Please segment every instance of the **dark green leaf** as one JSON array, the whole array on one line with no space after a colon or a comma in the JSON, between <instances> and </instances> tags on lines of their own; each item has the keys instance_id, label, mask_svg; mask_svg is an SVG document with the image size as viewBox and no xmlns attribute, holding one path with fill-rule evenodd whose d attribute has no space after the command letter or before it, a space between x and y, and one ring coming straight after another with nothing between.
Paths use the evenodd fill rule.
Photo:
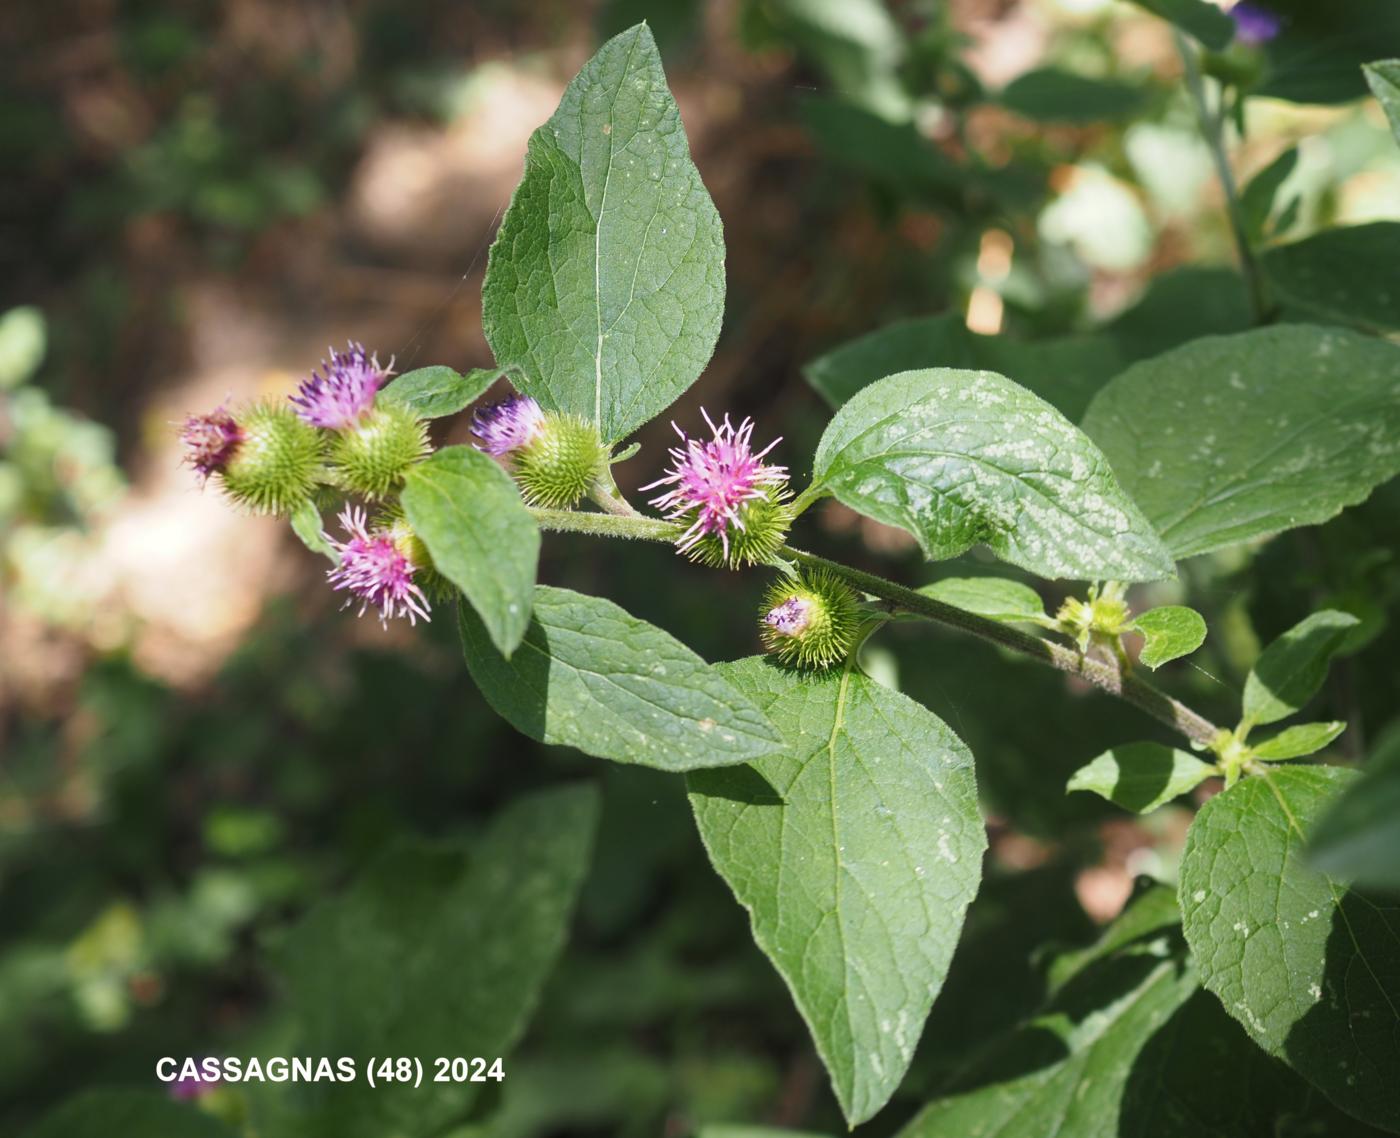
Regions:
<instances>
[{"instance_id":1,"label":"dark green leaf","mask_svg":"<svg viewBox=\"0 0 1400 1138\"><path fill-rule=\"evenodd\" d=\"M1262 1048L1284 1060L1349 1114L1383 1127L1400 1128L1400 1023L1395 994L1400 991L1400 905L1376 903L1310 867L1303 857L1303 837L1323 811L1355 778L1354 772L1320 765L1269 768L1264 776L1249 777L1206 803L1191 826L1181 866L1180 893L1186 935L1206 985Z\"/></svg>"},{"instance_id":2,"label":"dark green leaf","mask_svg":"<svg viewBox=\"0 0 1400 1138\"><path fill-rule=\"evenodd\" d=\"M508 658L517 648L528 626L540 545L539 530L509 476L494 461L470 446L445 447L411 469L406 478L401 501L411 527L427 547L436 569L461 590L489 633L493 644Z\"/></svg>"},{"instance_id":3,"label":"dark green leaf","mask_svg":"<svg viewBox=\"0 0 1400 1138\"><path fill-rule=\"evenodd\" d=\"M1149 939L1155 939L1165 933L1175 933L1181 923L1179 906L1173 889L1149 878L1139 878L1128 901L1119 914L1094 942L1084 947L1058 953L1047 963L1046 972L1049 993L1054 996L1093 965L1109 959L1124 948Z\"/></svg>"},{"instance_id":4,"label":"dark green leaf","mask_svg":"<svg viewBox=\"0 0 1400 1138\"><path fill-rule=\"evenodd\" d=\"M878 1112L900 1083L951 959L966 908L977 888L986 841L978 809L972 756L949 728L924 707L849 670L803 675L752 658L721 668L734 684L761 704L784 738L783 751L743 768L696 773L688 777L696 819L711 860L751 917L755 939L786 981L810 1030L847 1119L853 1126Z\"/></svg>"},{"instance_id":5,"label":"dark green leaf","mask_svg":"<svg viewBox=\"0 0 1400 1138\"><path fill-rule=\"evenodd\" d=\"M1252 243L1258 244L1266 234L1268 221L1273 211L1278 191L1297 166L1298 150L1295 146L1287 149L1272 162L1253 177L1243 190L1240 197L1240 207L1246 231Z\"/></svg>"},{"instance_id":6,"label":"dark green leaf","mask_svg":"<svg viewBox=\"0 0 1400 1138\"><path fill-rule=\"evenodd\" d=\"M1143 613L1134 618L1131 627L1144 636L1145 642L1139 658L1144 665L1154 669L1167 662L1192 653L1204 642L1207 632L1206 623L1199 613L1187 606L1162 606Z\"/></svg>"},{"instance_id":7,"label":"dark green leaf","mask_svg":"<svg viewBox=\"0 0 1400 1138\"><path fill-rule=\"evenodd\" d=\"M1384 889L1392 893L1400 893L1400 728L1392 728L1377 744L1361 774L1310 832L1312 859L1318 870L1354 880L1358 886Z\"/></svg>"},{"instance_id":8,"label":"dark green leaf","mask_svg":"<svg viewBox=\"0 0 1400 1138\"><path fill-rule=\"evenodd\" d=\"M380 857L345 893L314 908L280 947L279 957L300 1032L298 1055L353 1056L361 1069L370 1056L401 1055L419 1057L427 1068L433 1057L460 1055L504 1056L518 1039L564 943L569 918L587 867L598 808L596 791L577 785L515 798L474 843L401 840ZM274 1133L378 1137L388 1134L436 1134L464 1113L482 1089L482 1083L429 1083L427 1070L423 1087L387 1082L315 1083L271 1105L283 1113Z\"/></svg>"},{"instance_id":9,"label":"dark green leaf","mask_svg":"<svg viewBox=\"0 0 1400 1138\"><path fill-rule=\"evenodd\" d=\"M1251 724L1267 724L1286 717L1302 708L1320 688L1326 677L1330 659L1343 648L1349 632L1360 623L1354 615L1334 610L1325 610L1311 615L1266 647L1257 660L1247 679L1243 699L1244 719Z\"/></svg>"},{"instance_id":10,"label":"dark green leaf","mask_svg":"<svg viewBox=\"0 0 1400 1138\"><path fill-rule=\"evenodd\" d=\"M1400 42L1400 7L1391 0L1269 0L1265 6L1281 17L1281 33L1264 47L1269 67L1259 94L1304 103L1339 103L1360 99L1368 93L1362 67L1380 52L1394 53Z\"/></svg>"},{"instance_id":11,"label":"dark green leaf","mask_svg":"<svg viewBox=\"0 0 1400 1138\"><path fill-rule=\"evenodd\" d=\"M1346 1116L1286 1066L1256 1046L1210 992L1198 991L1171 1015L1137 1055L1124 1091L1119 1133L1134 1138L1308 1138L1379 1138L1381 1132Z\"/></svg>"},{"instance_id":12,"label":"dark green leaf","mask_svg":"<svg viewBox=\"0 0 1400 1138\"><path fill-rule=\"evenodd\" d=\"M1400 331L1400 286L1395 279L1395 265L1400 262L1400 222L1383 221L1364 225L1326 229L1299 241L1271 248L1262 261L1270 280L1284 300L1337 321L1385 331Z\"/></svg>"},{"instance_id":13,"label":"dark green leaf","mask_svg":"<svg viewBox=\"0 0 1400 1138\"><path fill-rule=\"evenodd\" d=\"M975 577L971 578L947 578L922 587L919 592L950 605L995 620L1011 623L1022 622L1039 623L1046 618L1041 597L1034 589L1017 581L994 577Z\"/></svg>"},{"instance_id":14,"label":"dark green leaf","mask_svg":"<svg viewBox=\"0 0 1400 1138\"><path fill-rule=\"evenodd\" d=\"M1205 762L1186 752L1150 741L1118 746L1099 756L1076 772L1067 785L1067 791L1083 790L1094 792L1122 807L1143 814L1148 813L1193 789L1202 782L1220 773L1213 764Z\"/></svg>"},{"instance_id":15,"label":"dark green leaf","mask_svg":"<svg viewBox=\"0 0 1400 1138\"><path fill-rule=\"evenodd\" d=\"M1129 368L1096 395L1083 421L1085 431L1100 445L1124 485L1178 558L1322 521L1365 499L1375 486L1400 472L1400 347L1328 326L1288 325L1198 340Z\"/></svg>"},{"instance_id":16,"label":"dark green leaf","mask_svg":"<svg viewBox=\"0 0 1400 1138\"><path fill-rule=\"evenodd\" d=\"M1048 578L1150 580L1172 575L1174 566L1147 522L1120 488L1099 449L1052 407L997 373L935 369L896 374L861 390L839 410L823 434L814 462L814 485L862 514L912 532L930 559L953 557L981 543L1008 561Z\"/></svg>"},{"instance_id":17,"label":"dark green leaf","mask_svg":"<svg viewBox=\"0 0 1400 1138\"><path fill-rule=\"evenodd\" d=\"M449 367L437 365L414 370L397 377L383 391L379 398L410 408L420 418L429 419L449 416L462 410L486 391L502 373L499 369L473 369L463 375Z\"/></svg>"},{"instance_id":18,"label":"dark green leaf","mask_svg":"<svg viewBox=\"0 0 1400 1138\"><path fill-rule=\"evenodd\" d=\"M1292 726L1263 742L1253 741L1251 748L1258 759L1269 762L1280 761L1307 756L1323 749L1345 730L1346 723L1338 721L1313 723Z\"/></svg>"},{"instance_id":19,"label":"dark green leaf","mask_svg":"<svg viewBox=\"0 0 1400 1138\"><path fill-rule=\"evenodd\" d=\"M1234 37L1235 31L1233 21L1217 7L1203 0L1133 0L1139 6L1152 12L1193 36L1208 48L1218 51L1228 46Z\"/></svg>"},{"instance_id":20,"label":"dark green leaf","mask_svg":"<svg viewBox=\"0 0 1400 1138\"><path fill-rule=\"evenodd\" d=\"M223 1122L191 1105L173 1101L166 1095L153 1090L99 1089L85 1092L49 1113L39 1124L25 1132L25 1138L235 1138L235 1132Z\"/></svg>"},{"instance_id":21,"label":"dark green leaf","mask_svg":"<svg viewBox=\"0 0 1400 1138\"><path fill-rule=\"evenodd\" d=\"M321 515L315 504L309 500L304 500L293 512L290 519L291 529L307 548L328 558L334 563L338 563L338 556L334 548L327 539L324 533Z\"/></svg>"},{"instance_id":22,"label":"dark green leaf","mask_svg":"<svg viewBox=\"0 0 1400 1138\"><path fill-rule=\"evenodd\" d=\"M1200 337L1248 330L1255 322L1244 281L1236 271L1223 268L1186 267L1172 270L1154 278L1136 303L1105 326L1098 334L1110 337L1126 364L1146 359ZM1082 413L1070 417L1082 419Z\"/></svg>"},{"instance_id":23,"label":"dark green leaf","mask_svg":"<svg viewBox=\"0 0 1400 1138\"><path fill-rule=\"evenodd\" d=\"M909 118L911 99L897 71L905 53L905 35L882 0L770 0L762 8L778 35L794 44L824 72L832 88L850 102L890 121Z\"/></svg>"},{"instance_id":24,"label":"dark green leaf","mask_svg":"<svg viewBox=\"0 0 1400 1138\"><path fill-rule=\"evenodd\" d=\"M724 303L724 247L720 220L689 155L687 140L650 31L644 23L609 40L569 85L555 115L530 138L524 175L493 244L483 292L483 328L501 366L520 368L519 388L548 408L574 413L597 423L605 442L613 443L666 408L693 383L708 360L720 328Z\"/></svg>"},{"instance_id":25,"label":"dark green leaf","mask_svg":"<svg viewBox=\"0 0 1400 1138\"><path fill-rule=\"evenodd\" d=\"M1137 1057L1162 1025L1198 988L1198 980L1185 957L1175 923L1164 927L1154 921L1147 933L1123 938L1112 928L1104 935L1115 947L1097 954L1059 989L1039 1014L973 1065L949 1095L932 1102L899 1134L899 1138L1095 1138L1138 1133L1125 1123L1123 1093ZM1156 909L1159 890L1147 892L1135 902ZM1121 919L1136 923L1132 905Z\"/></svg>"},{"instance_id":26,"label":"dark green leaf","mask_svg":"<svg viewBox=\"0 0 1400 1138\"><path fill-rule=\"evenodd\" d=\"M1034 121L1083 123L1130 118L1146 105L1147 93L1141 86L1111 79L1090 78L1052 67L1029 71L1020 76L1001 91L997 101L1007 108Z\"/></svg>"},{"instance_id":27,"label":"dark green leaf","mask_svg":"<svg viewBox=\"0 0 1400 1138\"><path fill-rule=\"evenodd\" d=\"M912 122L893 122L873 112L841 100L815 97L802 100L799 106L805 124L832 159L894 189L904 196L925 201L955 201L965 185L964 172L920 133Z\"/></svg>"},{"instance_id":28,"label":"dark green leaf","mask_svg":"<svg viewBox=\"0 0 1400 1138\"><path fill-rule=\"evenodd\" d=\"M809 1131L797 1131L759 1126L717 1124L703 1127L698 1131L696 1138L828 1138Z\"/></svg>"},{"instance_id":29,"label":"dark green leaf","mask_svg":"<svg viewBox=\"0 0 1400 1138\"><path fill-rule=\"evenodd\" d=\"M1400 144L1400 59L1377 60L1362 66L1367 83L1385 111L1396 139Z\"/></svg>"},{"instance_id":30,"label":"dark green leaf","mask_svg":"<svg viewBox=\"0 0 1400 1138\"><path fill-rule=\"evenodd\" d=\"M897 322L849 342L808 363L803 372L808 381L835 409L874 381L899 372L934 367L980 368L1004 374L1053 405L1073 421L1079 418L1097 390L1130 361L1113 340L1100 335L1080 335L1029 343L971 333L959 315L952 314Z\"/></svg>"},{"instance_id":31,"label":"dark green leaf","mask_svg":"<svg viewBox=\"0 0 1400 1138\"><path fill-rule=\"evenodd\" d=\"M536 590L532 618L518 652L508 661L495 649L475 613L459 606L461 632L468 668L490 705L519 731L544 743L569 745L593 756L677 771L741 763L775 751L781 738L757 706L717 671L666 632L632 616L608 600L541 585Z\"/></svg>"}]
</instances>

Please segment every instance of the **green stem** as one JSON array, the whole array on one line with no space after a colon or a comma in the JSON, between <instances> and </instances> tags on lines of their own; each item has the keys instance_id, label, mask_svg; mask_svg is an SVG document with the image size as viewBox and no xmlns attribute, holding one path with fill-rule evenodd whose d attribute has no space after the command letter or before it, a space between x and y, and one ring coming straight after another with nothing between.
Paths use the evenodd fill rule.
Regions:
<instances>
[{"instance_id":1,"label":"green stem","mask_svg":"<svg viewBox=\"0 0 1400 1138\"><path fill-rule=\"evenodd\" d=\"M1219 730L1214 724L1135 673L1125 674L1116 663L1087 657L1070 648L955 607L877 576L785 545L782 554L800 565L824 568L842 577L857 589L885 601L890 612L903 611L970 634L1080 678L1107 693L1121 698L1203 746L1214 740ZM531 513L543 530L672 543L684 527L656 519L570 511L531 509Z\"/></svg>"},{"instance_id":2,"label":"green stem","mask_svg":"<svg viewBox=\"0 0 1400 1138\"><path fill-rule=\"evenodd\" d=\"M602 509L612 515L623 517L638 518L644 517L627 500L618 488L611 472L610 466L605 466L594 482L588 497Z\"/></svg>"},{"instance_id":3,"label":"green stem","mask_svg":"<svg viewBox=\"0 0 1400 1138\"><path fill-rule=\"evenodd\" d=\"M1238 189L1225 148L1223 133L1223 104L1219 111L1212 111L1194 50L1181 33L1175 33L1176 46L1183 63L1187 87L1192 99L1200 131L1211 153L1214 165L1226 199L1226 211L1236 251L1257 324L1271 323L1274 315L1266 278L1250 244L1244 222Z\"/></svg>"}]
</instances>

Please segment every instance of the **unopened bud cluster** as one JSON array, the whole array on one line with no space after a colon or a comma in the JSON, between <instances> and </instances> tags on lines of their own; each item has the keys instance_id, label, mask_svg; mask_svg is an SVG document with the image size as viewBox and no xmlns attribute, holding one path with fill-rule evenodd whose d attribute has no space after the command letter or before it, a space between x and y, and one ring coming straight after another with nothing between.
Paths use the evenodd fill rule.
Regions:
<instances>
[{"instance_id":1,"label":"unopened bud cluster","mask_svg":"<svg viewBox=\"0 0 1400 1138\"><path fill-rule=\"evenodd\" d=\"M363 507L347 507L340 515L344 538L325 536L339 563L328 573L332 585L360 601L361 612L373 609L382 617L429 618L429 605L423 586L440 582L425 549L389 500L412 467L429 453L427 424L405 407L377 398L392 370L353 341L343 352L333 351L287 401L262 400L187 418L181 432L187 461L203 481L214 479L234 501L256 513L288 516L330 489L380 504L380 514L372 522Z\"/></svg>"},{"instance_id":2,"label":"unopened bud cluster","mask_svg":"<svg viewBox=\"0 0 1400 1138\"><path fill-rule=\"evenodd\" d=\"M1127 629L1132 616L1126 602L1126 585L1116 582L1109 582L1100 589L1097 585L1091 586L1086 599L1067 598L1057 613L1056 619L1059 629L1075 639L1081 651L1087 650L1091 643L1113 646Z\"/></svg>"}]
</instances>

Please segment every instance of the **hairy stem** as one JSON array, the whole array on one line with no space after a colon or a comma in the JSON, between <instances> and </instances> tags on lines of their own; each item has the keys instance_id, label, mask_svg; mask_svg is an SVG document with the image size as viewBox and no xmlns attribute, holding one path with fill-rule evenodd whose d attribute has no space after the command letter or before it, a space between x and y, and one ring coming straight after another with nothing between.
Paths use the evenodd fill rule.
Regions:
<instances>
[{"instance_id":1,"label":"hairy stem","mask_svg":"<svg viewBox=\"0 0 1400 1138\"><path fill-rule=\"evenodd\" d=\"M881 577L786 545L782 555L801 565L824 568L841 577L861 591L885 601L891 612L903 611L970 634L1080 678L1094 686L1139 708L1198 744L1208 745L1219 732L1214 724L1135 673L1125 673L1116 662L1089 657L1076 650L955 607ZM534 508L531 512L543 530L663 542L672 542L682 531L682 526L655 519Z\"/></svg>"},{"instance_id":2,"label":"hairy stem","mask_svg":"<svg viewBox=\"0 0 1400 1138\"><path fill-rule=\"evenodd\" d=\"M1224 125L1224 107L1212 111L1194 49L1181 33L1176 33L1176 46L1183 63L1187 87L1192 99L1200 131L1208 147L1226 199L1226 211L1234 243L1256 322L1260 324L1270 323L1274 315L1267 282L1249 241L1240 204L1239 192L1225 147L1223 131Z\"/></svg>"}]
</instances>

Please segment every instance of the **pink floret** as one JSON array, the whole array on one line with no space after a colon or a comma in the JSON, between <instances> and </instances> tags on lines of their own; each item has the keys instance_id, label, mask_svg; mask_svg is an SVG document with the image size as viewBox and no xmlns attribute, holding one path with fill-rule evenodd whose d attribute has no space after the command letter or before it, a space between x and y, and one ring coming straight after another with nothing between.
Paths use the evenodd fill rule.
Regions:
<instances>
[{"instance_id":1,"label":"pink floret","mask_svg":"<svg viewBox=\"0 0 1400 1138\"><path fill-rule=\"evenodd\" d=\"M746 502L763 497L787 481L787 468L761 461L782 439L776 439L757 454L751 450L752 420L746 419L735 429L727 415L718 427L702 408L702 412L715 437L708 442L689 438L673 423L683 445L671 449L672 467L665 477L640 489L647 490L666 485L672 488L651 501L672 520L686 519L691 523L676 545L682 552L690 549L708 534L718 535L727 558L731 528L744 529L740 509Z\"/></svg>"}]
</instances>

